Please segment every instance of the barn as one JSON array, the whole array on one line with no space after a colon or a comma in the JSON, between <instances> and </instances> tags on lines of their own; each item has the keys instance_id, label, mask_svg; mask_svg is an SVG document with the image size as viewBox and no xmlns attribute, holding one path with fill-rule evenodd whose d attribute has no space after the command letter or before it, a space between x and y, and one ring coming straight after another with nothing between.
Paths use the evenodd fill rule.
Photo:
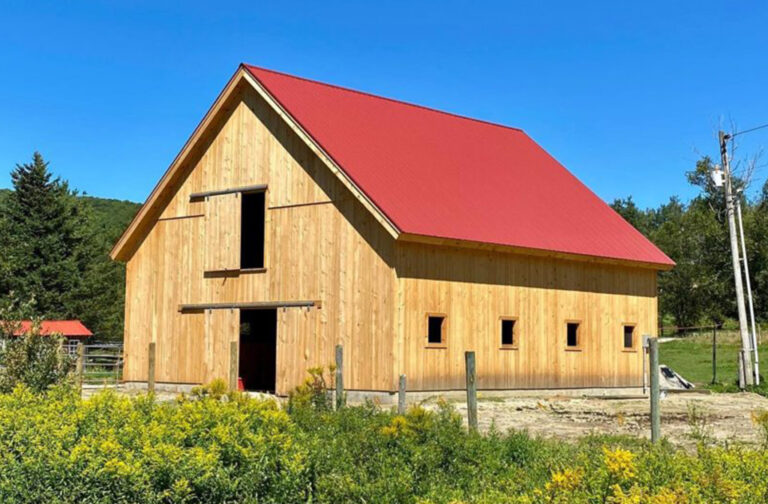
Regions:
<instances>
[{"instance_id":1,"label":"barn","mask_svg":"<svg viewBox=\"0 0 768 504\"><path fill-rule=\"evenodd\" d=\"M146 383L151 360L157 384L186 385L231 378L233 369L248 389L286 394L305 379L307 368L333 363L335 345L343 344L345 388L364 392L395 392L399 375L407 374L409 391L443 391L464 388L464 351L476 351L478 388L486 390L642 386L643 376L642 334L655 335L657 324L657 274L674 263L521 130L243 64L241 64L110 253L113 259L126 262L125 381Z\"/></svg>"}]
</instances>

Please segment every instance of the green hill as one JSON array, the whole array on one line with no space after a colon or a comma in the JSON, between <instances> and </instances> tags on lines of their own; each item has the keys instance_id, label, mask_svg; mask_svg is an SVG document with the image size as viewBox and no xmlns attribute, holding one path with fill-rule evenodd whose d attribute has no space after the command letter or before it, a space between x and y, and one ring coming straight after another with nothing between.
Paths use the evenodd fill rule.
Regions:
<instances>
[{"instance_id":1,"label":"green hill","mask_svg":"<svg viewBox=\"0 0 768 504\"><path fill-rule=\"evenodd\" d=\"M94 220L94 225L99 229L103 230L103 235L106 240L111 241L116 241L130 222L142 204L129 201L96 197L88 195L81 196L83 201L92 213ZM9 189L0 189L0 206L12 191Z\"/></svg>"},{"instance_id":2,"label":"green hill","mask_svg":"<svg viewBox=\"0 0 768 504\"><path fill-rule=\"evenodd\" d=\"M95 221L95 225L104 231L105 237L115 242L128 225L141 206L141 204L125 200L120 200L87 196L82 196L83 201L91 210Z\"/></svg>"}]
</instances>

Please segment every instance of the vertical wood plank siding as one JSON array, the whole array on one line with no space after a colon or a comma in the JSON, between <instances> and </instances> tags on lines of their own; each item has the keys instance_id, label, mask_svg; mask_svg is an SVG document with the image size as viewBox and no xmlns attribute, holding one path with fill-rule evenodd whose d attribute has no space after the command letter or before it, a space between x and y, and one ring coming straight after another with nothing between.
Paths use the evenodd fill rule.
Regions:
<instances>
[{"instance_id":1,"label":"vertical wood plank siding","mask_svg":"<svg viewBox=\"0 0 768 504\"><path fill-rule=\"evenodd\" d=\"M389 294L395 284L393 240L311 152L254 92L237 92L224 117L219 118L200 153L157 222L127 264L125 352L125 380L146 381L146 351L149 341L157 341L157 382L200 383L228 376L229 342L238 339L239 310L213 310L202 313L178 313L179 304L232 302L320 300L320 307L278 309L277 393L287 393L305 378L307 367L332 364L335 344L344 344L349 361L365 362L367 367L349 366L345 371L345 383L364 390L389 390L396 386L392 377L394 300ZM190 201L190 193L266 184L265 271L219 274L210 273L239 267L240 199L237 195L213 195L205 201Z\"/></svg>"},{"instance_id":2,"label":"vertical wood plank siding","mask_svg":"<svg viewBox=\"0 0 768 504\"><path fill-rule=\"evenodd\" d=\"M421 390L460 389L464 387L463 361L465 350L476 351L479 389L603 387L642 386L642 352L623 350L623 322L634 321L637 334L655 334L657 316L656 271L621 266L567 261L494 252L415 244L398 244L396 269L403 293L401 316L403 331L400 372L408 375L410 389ZM446 348L428 348L425 313L445 313ZM516 317L516 349L501 349L501 317ZM566 322L580 320L578 352L566 350Z\"/></svg>"}]
</instances>

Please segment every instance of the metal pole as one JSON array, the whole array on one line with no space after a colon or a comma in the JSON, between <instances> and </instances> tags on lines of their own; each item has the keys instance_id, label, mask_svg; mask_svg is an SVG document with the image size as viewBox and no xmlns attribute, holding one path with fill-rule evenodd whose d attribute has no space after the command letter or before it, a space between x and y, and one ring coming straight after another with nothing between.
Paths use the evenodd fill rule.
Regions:
<instances>
[{"instance_id":1,"label":"metal pole","mask_svg":"<svg viewBox=\"0 0 768 504\"><path fill-rule=\"evenodd\" d=\"M753 300L746 247L743 227L743 223L740 199L738 196L736 199L736 206L741 244L742 258L744 269L747 297L748 302L751 328L752 348L754 360L754 381L755 385L759 385L760 381L759 372L759 360L754 309Z\"/></svg>"},{"instance_id":2,"label":"metal pole","mask_svg":"<svg viewBox=\"0 0 768 504\"><path fill-rule=\"evenodd\" d=\"M468 424L470 430L477 431L478 426L477 421L477 399L476 376L475 351L467 351L465 354L466 376L467 394Z\"/></svg>"},{"instance_id":3,"label":"metal pole","mask_svg":"<svg viewBox=\"0 0 768 504\"><path fill-rule=\"evenodd\" d=\"M398 401L398 414L404 415L406 411L406 374L401 374L399 378Z\"/></svg>"},{"instance_id":4,"label":"metal pole","mask_svg":"<svg viewBox=\"0 0 768 504\"><path fill-rule=\"evenodd\" d=\"M732 183L727 148L727 140L731 137L720 130L719 135L720 149L725 179L725 194L733 268L741 337L743 351L741 355L743 360L745 384L750 386L753 382L753 376L751 359L747 358L751 346L748 328L742 280L741 267L739 257L738 242L736 230Z\"/></svg>"},{"instance_id":5,"label":"metal pole","mask_svg":"<svg viewBox=\"0 0 768 504\"><path fill-rule=\"evenodd\" d=\"M660 416L659 403L660 395L659 372L658 338L649 338L650 367L650 405L651 427L651 440L654 444L660 440Z\"/></svg>"},{"instance_id":6,"label":"metal pole","mask_svg":"<svg viewBox=\"0 0 768 504\"><path fill-rule=\"evenodd\" d=\"M336 371L336 409L338 410L344 406L343 387L343 349L342 345L338 344L335 349Z\"/></svg>"}]
</instances>

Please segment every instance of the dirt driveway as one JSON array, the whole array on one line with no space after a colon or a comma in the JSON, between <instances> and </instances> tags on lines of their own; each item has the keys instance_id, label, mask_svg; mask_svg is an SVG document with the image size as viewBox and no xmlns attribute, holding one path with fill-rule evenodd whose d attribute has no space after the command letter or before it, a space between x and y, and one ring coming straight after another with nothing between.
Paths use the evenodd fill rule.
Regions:
<instances>
[{"instance_id":1,"label":"dirt driveway","mask_svg":"<svg viewBox=\"0 0 768 504\"><path fill-rule=\"evenodd\" d=\"M487 430L493 423L501 432L512 428L526 430L534 436L574 439L590 433L632 435L646 438L650 436L649 400L643 397L617 398L553 396L540 398L530 397L484 398L480 396L478 403L478 420L481 430ZM661 434L677 445L695 446L697 438L704 436L714 441L736 441L756 446L763 441L763 430L752 421L753 411L768 410L768 399L753 393L721 394L691 393L674 393L666 396L661 402ZM466 403L451 401L462 415L466 418ZM429 400L425 406L432 408L436 400Z\"/></svg>"},{"instance_id":2,"label":"dirt driveway","mask_svg":"<svg viewBox=\"0 0 768 504\"><path fill-rule=\"evenodd\" d=\"M486 396L480 391L478 403L478 418L480 430L487 431L492 424L501 432L511 429L527 430L531 435L562 439L576 439L591 433L629 435L648 438L650 434L649 399L641 396L619 397L528 394L530 395ZM698 439L706 438L714 442L735 441L751 445L761 444L764 439L763 430L752 420L753 412L768 410L768 399L754 393L709 393L703 392L670 393L661 400L662 417L661 422L662 435L674 443L686 447L694 447ZM455 393L445 397L466 420L466 402L461 399L464 395ZM415 401L427 408L435 408L440 396L428 396ZM176 393L157 392L159 400L171 400L177 397ZM102 388L89 385L82 393L87 398ZM121 387L118 393L130 395L141 393L137 390L126 390Z\"/></svg>"}]
</instances>

